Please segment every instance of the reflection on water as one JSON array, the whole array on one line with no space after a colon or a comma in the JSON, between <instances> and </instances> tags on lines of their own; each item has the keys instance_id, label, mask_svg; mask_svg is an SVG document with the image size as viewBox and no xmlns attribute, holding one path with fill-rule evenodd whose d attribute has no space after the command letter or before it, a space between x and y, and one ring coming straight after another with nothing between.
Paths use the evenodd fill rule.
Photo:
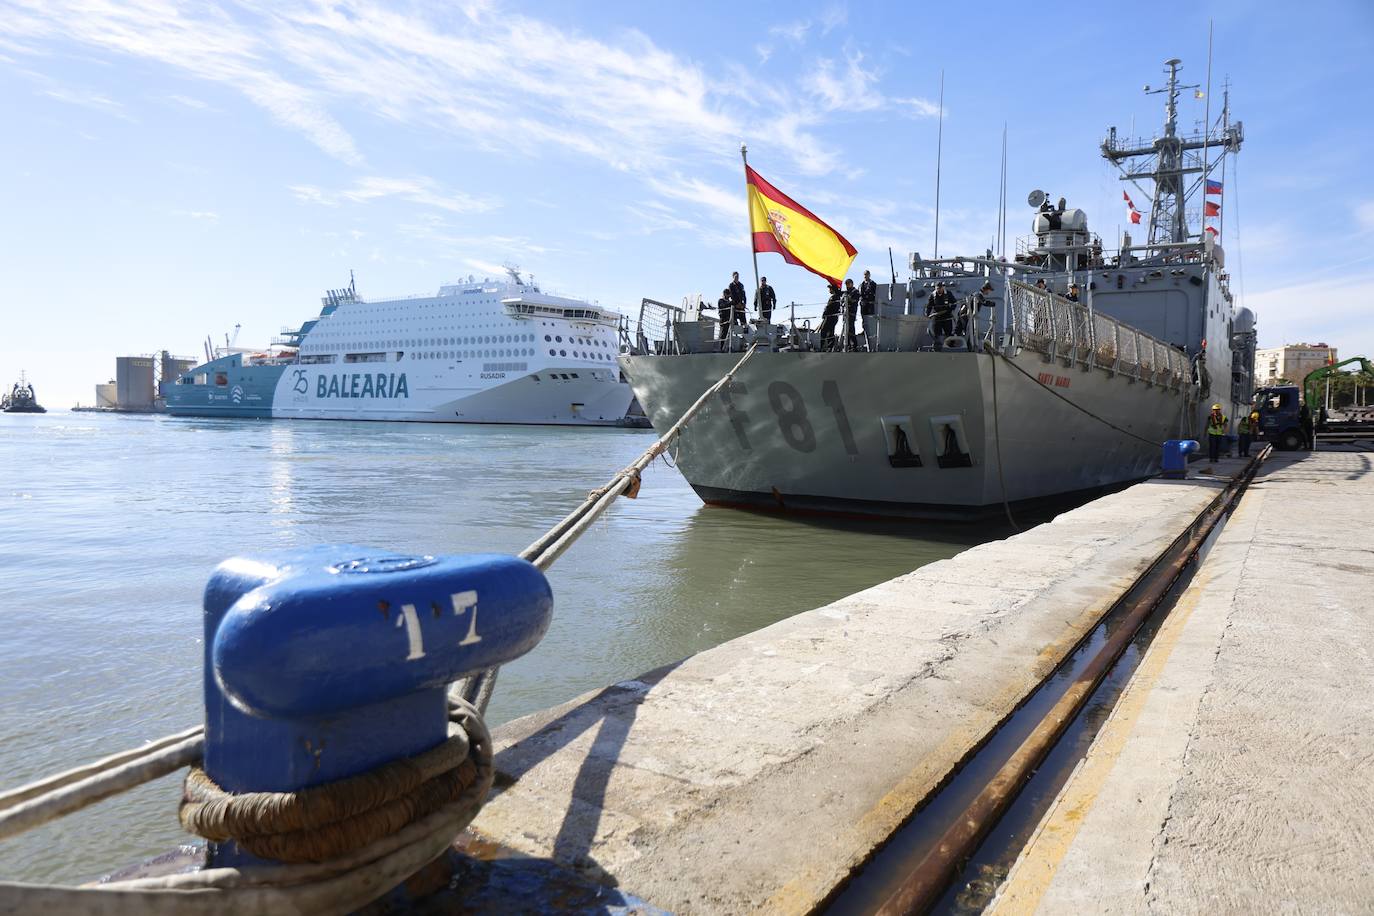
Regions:
<instances>
[{"instance_id":1,"label":"reflection on water","mask_svg":"<svg viewBox=\"0 0 1374 916\"><path fill-rule=\"evenodd\" d=\"M319 543L354 543L422 553L517 552L652 442L651 433L617 430L320 422L198 420L54 413L39 417L0 415L0 585L5 629L0 648L0 786L5 788L200 721L200 593L212 567L228 556ZM639 500L619 502L550 572L555 598L555 621L540 647L502 672L490 713L495 724L685 656L1004 533L1000 530L899 525L831 525L704 507L675 471L658 465L647 473ZM184 838L175 821L176 781L167 780L0 845L0 878L76 881L163 850Z\"/></svg>"}]
</instances>

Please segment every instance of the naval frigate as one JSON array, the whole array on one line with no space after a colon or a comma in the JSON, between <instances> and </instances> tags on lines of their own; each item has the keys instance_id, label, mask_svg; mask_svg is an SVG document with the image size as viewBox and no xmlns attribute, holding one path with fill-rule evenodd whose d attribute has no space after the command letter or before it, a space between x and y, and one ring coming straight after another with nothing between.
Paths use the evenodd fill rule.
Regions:
<instances>
[{"instance_id":1,"label":"naval frigate","mask_svg":"<svg viewBox=\"0 0 1374 916\"><path fill-rule=\"evenodd\" d=\"M723 338L686 298L680 307L644 299L634 341L619 362L656 430L665 431L752 346L754 355L682 432L675 451L678 467L705 503L777 510L933 518L978 518L1017 506L1053 501L1148 477L1158 470L1163 440L1198 437L1213 402L1234 417L1247 408L1253 386L1255 315L1234 303L1222 245L1204 217L1216 210L1206 196L1220 191L1226 163L1243 143L1243 124L1231 120L1229 102L1195 134L1179 134L1178 103L1180 60L1166 61L1165 96L1165 126L1153 139L1124 138L1112 127L1100 151L1135 188L1152 185L1147 240L1137 243L1124 233L1117 251L1105 250L1081 210L1032 191L1033 231L1011 254L927 259L911 254L909 279L879 285L876 306L852 339L823 337L810 318L727 326ZM925 306L940 283L960 302L956 333L936 336Z\"/></svg>"}]
</instances>

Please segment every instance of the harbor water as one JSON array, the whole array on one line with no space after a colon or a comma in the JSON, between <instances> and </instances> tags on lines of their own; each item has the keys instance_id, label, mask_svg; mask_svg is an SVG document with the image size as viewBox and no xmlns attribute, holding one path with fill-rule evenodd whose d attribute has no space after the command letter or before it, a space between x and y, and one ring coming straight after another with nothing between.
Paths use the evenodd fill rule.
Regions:
<instances>
[{"instance_id":1,"label":"harbor water","mask_svg":"<svg viewBox=\"0 0 1374 916\"><path fill-rule=\"evenodd\" d=\"M4 620L0 663L0 787L10 787L189 726L201 721L201 589L214 566L227 557L321 543L359 544L413 553L518 552L653 441L650 431L493 426L176 419L163 416L51 413L45 416L0 415L0 583ZM673 661L1006 533L1003 529L889 523L835 524L704 507L676 471L661 461L648 471L638 500L620 500L550 572L555 598L555 622L537 650L502 671L489 714L494 725ZM77 883L188 841L176 823L177 775L0 844L0 879Z\"/></svg>"}]
</instances>

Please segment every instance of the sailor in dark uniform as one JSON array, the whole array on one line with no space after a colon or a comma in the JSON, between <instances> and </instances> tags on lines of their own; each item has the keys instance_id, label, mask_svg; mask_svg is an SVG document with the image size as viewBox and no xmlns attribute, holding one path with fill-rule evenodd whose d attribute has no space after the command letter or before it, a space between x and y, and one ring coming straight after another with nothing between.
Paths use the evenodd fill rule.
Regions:
<instances>
[{"instance_id":1,"label":"sailor in dark uniform","mask_svg":"<svg viewBox=\"0 0 1374 916\"><path fill-rule=\"evenodd\" d=\"M729 329L732 321L733 305L730 290L727 286L717 304L717 317L720 341L727 340L729 333Z\"/></svg>"},{"instance_id":2,"label":"sailor in dark uniform","mask_svg":"<svg viewBox=\"0 0 1374 916\"><path fill-rule=\"evenodd\" d=\"M851 351L857 349L856 318L859 306L859 290L855 287L852 279L846 279L842 297L846 323L845 330L844 350Z\"/></svg>"},{"instance_id":3,"label":"sailor in dark uniform","mask_svg":"<svg viewBox=\"0 0 1374 916\"><path fill-rule=\"evenodd\" d=\"M767 282L767 278L762 276L756 298L755 305L759 312L761 321L765 326L771 324L771 315L776 303L776 295L774 290Z\"/></svg>"},{"instance_id":4,"label":"sailor in dark uniform","mask_svg":"<svg viewBox=\"0 0 1374 916\"><path fill-rule=\"evenodd\" d=\"M727 289L732 306L733 320L737 323L747 326L747 296L744 286L740 281L738 272L732 272L732 280Z\"/></svg>"},{"instance_id":5,"label":"sailor in dark uniform","mask_svg":"<svg viewBox=\"0 0 1374 916\"><path fill-rule=\"evenodd\" d=\"M943 340L953 333L954 323L955 300L942 281L937 283L935 290L926 304L926 315L931 321L931 332L937 350L943 349Z\"/></svg>"},{"instance_id":6,"label":"sailor in dark uniform","mask_svg":"<svg viewBox=\"0 0 1374 916\"><path fill-rule=\"evenodd\" d=\"M870 271L864 270L863 279L859 286L860 314L866 318L875 315L876 307L877 283L871 279ZM872 349L867 337L868 323L864 322L865 343Z\"/></svg>"},{"instance_id":7,"label":"sailor in dark uniform","mask_svg":"<svg viewBox=\"0 0 1374 916\"><path fill-rule=\"evenodd\" d=\"M821 349L830 350L834 348L834 333L840 312L842 301L842 294L840 288L832 283L828 285L829 296L822 314L824 320L820 329Z\"/></svg>"},{"instance_id":8,"label":"sailor in dark uniform","mask_svg":"<svg viewBox=\"0 0 1374 916\"><path fill-rule=\"evenodd\" d=\"M978 320L985 308L990 309L995 307L995 302L991 297L994 288L991 282L987 280L967 304L967 310L961 309L955 333L962 336L967 332L970 323L976 336L979 330Z\"/></svg>"}]
</instances>

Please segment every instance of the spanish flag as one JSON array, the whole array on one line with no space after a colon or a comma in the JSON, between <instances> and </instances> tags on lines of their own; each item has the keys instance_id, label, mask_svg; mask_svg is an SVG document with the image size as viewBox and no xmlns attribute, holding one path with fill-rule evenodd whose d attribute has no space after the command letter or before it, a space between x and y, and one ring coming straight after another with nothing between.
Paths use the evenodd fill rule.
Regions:
<instances>
[{"instance_id":1,"label":"spanish flag","mask_svg":"<svg viewBox=\"0 0 1374 916\"><path fill-rule=\"evenodd\" d=\"M749 199L751 233L754 252L775 252L781 254L787 263L801 266L839 286L857 254L856 249L842 236L808 210L774 187L746 165L747 190Z\"/></svg>"}]
</instances>

